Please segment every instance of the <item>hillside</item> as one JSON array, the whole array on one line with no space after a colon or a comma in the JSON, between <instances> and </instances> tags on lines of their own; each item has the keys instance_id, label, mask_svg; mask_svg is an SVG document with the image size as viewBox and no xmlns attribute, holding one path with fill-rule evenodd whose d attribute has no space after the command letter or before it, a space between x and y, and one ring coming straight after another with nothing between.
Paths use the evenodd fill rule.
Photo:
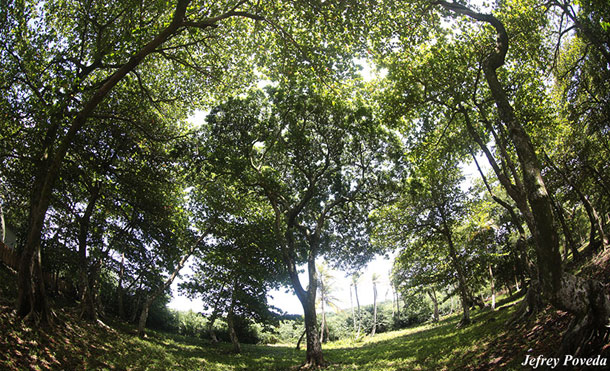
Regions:
<instances>
[{"instance_id":1,"label":"hillside","mask_svg":"<svg viewBox=\"0 0 610 371\"><path fill-rule=\"evenodd\" d=\"M204 340L151 331L145 340L137 338L135 327L121 323L93 324L78 320L75 307L69 305L56 311L55 326L50 329L35 329L25 326L14 315L5 298L0 307L0 369L13 370L105 369L112 370L163 370L172 369L195 370L285 370L297 368L304 358L304 350L298 351L292 346L243 345L243 354L232 355L230 343L213 344ZM524 369L520 365L527 355L552 355L560 345L561 337L557 335L567 328L569 321L567 314L549 309L536 318L513 327L507 327L506 322L516 309L520 298L504 298L496 311L475 310L473 314L474 325L457 329L459 314L444 317L439 323L429 323L402 330L380 334L356 343L346 340L323 344L325 359L330 362L329 370L461 370ZM582 267L582 272L608 280L608 259L610 253L606 252ZM610 349L607 345L602 356L609 357Z\"/></svg>"}]
</instances>

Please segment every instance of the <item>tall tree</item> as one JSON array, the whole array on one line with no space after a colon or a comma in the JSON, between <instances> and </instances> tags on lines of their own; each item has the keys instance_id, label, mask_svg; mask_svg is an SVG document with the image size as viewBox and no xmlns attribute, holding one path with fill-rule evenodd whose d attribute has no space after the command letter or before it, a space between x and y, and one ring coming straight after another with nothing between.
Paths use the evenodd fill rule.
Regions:
<instances>
[{"instance_id":1,"label":"tall tree","mask_svg":"<svg viewBox=\"0 0 610 371\"><path fill-rule=\"evenodd\" d=\"M373 293L374 300L373 307L374 307L373 312L373 324L371 332L371 336L374 336L376 332L377 324L377 285L379 282L380 277L378 273L373 273L372 277Z\"/></svg>"},{"instance_id":2,"label":"tall tree","mask_svg":"<svg viewBox=\"0 0 610 371\"><path fill-rule=\"evenodd\" d=\"M334 289L333 285L335 279L330 269L326 263L325 263L315 265L318 271L318 289L320 294L319 299L321 311L320 340L322 343L326 343L329 339L329 330L326 315L326 310L327 306L337 308L335 303L336 299L333 293Z\"/></svg>"},{"instance_id":3,"label":"tall tree","mask_svg":"<svg viewBox=\"0 0 610 371\"><path fill-rule=\"evenodd\" d=\"M358 97L350 101L344 96L333 96L317 93L312 87L292 86L270 90L270 97L260 92L253 92L247 98L234 99L214 109L208 118L207 145L211 152L210 161L216 172L229 174L242 184L242 189L254 190L264 198L273 211L275 235L282 247L284 262L295 292L303 307L307 339L306 367L324 365L317 324L315 307L318 281L315 261L317 257L324 257L336 265L352 266L364 263L374 253L367 234L369 212L374 205L373 198L380 194L379 187L388 181L384 176L390 167L385 160L388 146L382 145L388 134L372 116L370 111ZM307 263L308 284L306 289L297 274L297 263Z\"/></svg>"},{"instance_id":4,"label":"tall tree","mask_svg":"<svg viewBox=\"0 0 610 371\"><path fill-rule=\"evenodd\" d=\"M152 58L168 63L157 63L157 70L166 65L168 71L194 65L172 53L176 50L184 50L193 45L200 45L209 34L214 34L220 23L229 18L248 18L257 20L261 18L247 11L245 1L226 8L208 9L204 4L187 0L178 0L174 6L152 2L142 4L117 2L105 3L47 1L40 3L32 1L10 3L5 10L3 22L13 32L3 33L2 58L15 73L10 76L3 76L3 104L11 108L8 121L16 122L25 120L31 123L22 133L29 133L37 141L26 168L31 172L29 210L26 238L22 248L18 284L19 290L17 308L19 315L49 322L49 308L42 277L42 269L40 261L41 238L53 191L61 169L76 137L99 113L100 105L111 103L114 89L130 78L138 81L142 98L154 101L156 97L145 87L146 81L139 78L140 67ZM236 22L236 28L246 27L244 23Z\"/></svg>"},{"instance_id":5,"label":"tall tree","mask_svg":"<svg viewBox=\"0 0 610 371\"><path fill-rule=\"evenodd\" d=\"M357 318L357 328L356 332L355 339L358 339L360 337L361 325L361 313L359 300L358 293L358 285L360 281L360 276L358 273L354 273L353 275L352 273L352 279L351 286L353 287L357 306L356 317L354 317L354 322ZM355 329L356 327L356 323L355 321L354 324ZM353 310L352 312L352 317L353 315Z\"/></svg>"}]
</instances>

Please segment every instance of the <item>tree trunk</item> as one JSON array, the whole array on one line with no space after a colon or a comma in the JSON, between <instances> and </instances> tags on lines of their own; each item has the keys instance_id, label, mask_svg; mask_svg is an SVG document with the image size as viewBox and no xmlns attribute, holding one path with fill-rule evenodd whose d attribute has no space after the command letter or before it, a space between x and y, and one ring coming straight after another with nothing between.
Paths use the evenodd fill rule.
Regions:
<instances>
[{"instance_id":1,"label":"tree trunk","mask_svg":"<svg viewBox=\"0 0 610 371\"><path fill-rule=\"evenodd\" d=\"M317 277L315 265L316 250L317 248L316 241L310 242L310 250L307 261L309 283L307 290L303 289L298 274L295 261L289 251L294 251L292 231L288 230L285 235L288 246L283 252L285 262L293 288L304 310L306 342L307 343L306 360L303 366L305 368L311 368L324 367L326 363L323 357L319 334L317 330L317 324L315 303L317 288Z\"/></svg>"},{"instance_id":2,"label":"tree trunk","mask_svg":"<svg viewBox=\"0 0 610 371\"><path fill-rule=\"evenodd\" d=\"M45 145L34 181L31 199L27 238L23 247L18 277L18 289L17 314L22 317L36 316L38 322L51 323L51 314L45 289L40 260L41 241L44 221L49 207L54 184L59 175L63 161L74 139L92 113L114 87L128 74L141 63L144 58L153 52L178 30L182 24L188 3L184 0L179 0L171 23L152 40L139 50L123 65L114 72L96 91L75 116L64 136L56 147L54 154L50 152L56 140L59 118L53 118L53 123L45 136Z\"/></svg>"},{"instance_id":3,"label":"tree trunk","mask_svg":"<svg viewBox=\"0 0 610 371\"><path fill-rule=\"evenodd\" d=\"M377 291L376 284L377 283L373 282L374 306L373 319L373 328L372 326L371 336L374 336L376 332L377 322L377 301L376 303L377 297Z\"/></svg>"},{"instance_id":4,"label":"tree trunk","mask_svg":"<svg viewBox=\"0 0 610 371\"><path fill-rule=\"evenodd\" d=\"M440 318L439 317L439 308L437 296L435 292L434 288L430 288L428 291L430 297L433 302L434 308L433 320L434 322L438 322Z\"/></svg>"},{"instance_id":5,"label":"tree trunk","mask_svg":"<svg viewBox=\"0 0 610 371\"><path fill-rule=\"evenodd\" d=\"M218 343L218 339L215 333L214 329L214 325L215 321L217 318L219 313L218 304L219 300L218 300L208 320L207 327L207 331L211 341L214 343Z\"/></svg>"},{"instance_id":6,"label":"tree trunk","mask_svg":"<svg viewBox=\"0 0 610 371\"><path fill-rule=\"evenodd\" d=\"M133 310L130 317L130 321L128 322L135 324L138 313L139 308L141 303L143 294L142 291L142 284L141 282L136 292L136 301L134 307L133 305Z\"/></svg>"},{"instance_id":7,"label":"tree trunk","mask_svg":"<svg viewBox=\"0 0 610 371\"><path fill-rule=\"evenodd\" d=\"M608 240L602 225L601 219L592 204L576 184L562 171L558 168L546 153L544 153L547 162L564 180L576 193L584 206L590 222L590 240L589 245L595 252L595 234L599 235L602 248L605 249L608 245Z\"/></svg>"},{"instance_id":8,"label":"tree trunk","mask_svg":"<svg viewBox=\"0 0 610 371\"><path fill-rule=\"evenodd\" d=\"M231 299L231 302L227 316L227 322L230 339L233 346L233 351L237 354L241 353L241 348L235 329L235 324L234 320L235 312L234 314L235 302L235 291L237 288L235 284Z\"/></svg>"},{"instance_id":9,"label":"tree trunk","mask_svg":"<svg viewBox=\"0 0 610 371\"><path fill-rule=\"evenodd\" d=\"M532 232L536 241L536 249L538 272L538 284L530 286L529 292L536 296L543 294L544 299L549 300L558 309L564 310L575 315L574 321L564 338L564 354L578 354L579 350L578 346L587 341L588 334L594 333L606 335L610 314L610 297L601 283L593 280L587 280L564 273L562 269L558 238L554 225L554 220L551 203L541 174L540 165L530 138L518 120L504 89L498 79L496 70L503 65L508 48L509 39L504 25L491 14L477 13L462 5L441 0L436 2L448 10L487 23L493 27L497 33L496 48L483 60L483 71L501 120L508 129L510 138L516 150L521 167L529 204L533 213L534 225ZM540 291L532 289L536 286L540 287ZM572 349L576 345L576 349Z\"/></svg>"},{"instance_id":10,"label":"tree trunk","mask_svg":"<svg viewBox=\"0 0 610 371\"><path fill-rule=\"evenodd\" d=\"M125 317L125 313L123 297L124 295L123 288L122 283L123 285L124 271L124 265L125 255L123 252L121 255L121 260L119 272L119 277L117 289L117 294L118 310L119 318L124 319Z\"/></svg>"},{"instance_id":11,"label":"tree trunk","mask_svg":"<svg viewBox=\"0 0 610 371\"><path fill-rule=\"evenodd\" d=\"M392 303L392 318L395 318L396 313L395 308L395 295L394 286L395 285L391 284Z\"/></svg>"},{"instance_id":12,"label":"tree trunk","mask_svg":"<svg viewBox=\"0 0 610 371\"><path fill-rule=\"evenodd\" d=\"M558 219L559 219L560 223L562 229L566 244L564 251L565 256L564 261L568 255L568 251L571 251L573 256L573 260L577 260L579 253L576 244L574 240L570 229L565 219L563 207L549 194L549 196Z\"/></svg>"},{"instance_id":13,"label":"tree trunk","mask_svg":"<svg viewBox=\"0 0 610 371\"><path fill-rule=\"evenodd\" d=\"M491 309L495 311L496 304L496 300L495 285L492 267L491 264L488 264L488 269L490 277L491 300Z\"/></svg>"},{"instance_id":14,"label":"tree trunk","mask_svg":"<svg viewBox=\"0 0 610 371\"><path fill-rule=\"evenodd\" d=\"M5 242L6 235L6 231L4 215L2 207L2 202L0 199L0 243L4 244Z\"/></svg>"},{"instance_id":15,"label":"tree trunk","mask_svg":"<svg viewBox=\"0 0 610 371\"><path fill-rule=\"evenodd\" d=\"M80 268L79 266L81 291L80 296L81 302L80 317L92 321L97 321L98 317L95 303L94 290L89 279L89 263L87 257L87 242L89 234L90 222L97 201L100 195L101 183L98 183L92 186L89 201L83 214L79 219L78 249Z\"/></svg>"},{"instance_id":16,"label":"tree trunk","mask_svg":"<svg viewBox=\"0 0 610 371\"><path fill-rule=\"evenodd\" d=\"M325 304L324 289L324 285L322 280L321 279L319 283L320 285L320 292L321 298L320 296L321 310L321 316L320 337L320 342L325 343L327 339L324 338L324 333L326 322L325 324L326 319L325 312Z\"/></svg>"},{"instance_id":17,"label":"tree trunk","mask_svg":"<svg viewBox=\"0 0 610 371\"><path fill-rule=\"evenodd\" d=\"M51 313L45 288L41 264L41 249L40 244L42 228L48 203L48 199L43 212L39 210L33 206L30 215L29 230L26 242L22 250L18 272L18 287L17 314L25 319L33 319L35 323L51 324Z\"/></svg>"},{"instance_id":18,"label":"tree trunk","mask_svg":"<svg viewBox=\"0 0 610 371\"><path fill-rule=\"evenodd\" d=\"M446 222L443 222L443 233L447 240L449 249L449 253L451 260L453 266L456 272L458 280L458 288L460 292L460 296L463 309L463 316L460 325L467 325L471 323L469 309L469 298L468 291L466 285L466 279L461 263L458 258L456 249L453 243L451 232Z\"/></svg>"},{"instance_id":19,"label":"tree trunk","mask_svg":"<svg viewBox=\"0 0 610 371\"><path fill-rule=\"evenodd\" d=\"M356 339L359 338L360 334L361 326L361 314L359 300L357 289L357 285L358 284L354 283L354 289L357 306L357 315L358 319L357 324L357 330Z\"/></svg>"},{"instance_id":20,"label":"tree trunk","mask_svg":"<svg viewBox=\"0 0 610 371\"><path fill-rule=\"evenodd\" d=\"M396 295L396 303L397 315L399 319L400 317L400 294L398 290L395 291Z\"/></svg>"},{"instance_id":21,"label":"tree trunk","mask_svg":"<svg viewBox=\"0 0 610 371\"><path fill-rule=\"evenodd\" d=\"M300 350L300 346L302 341L306 334L306 332L304 329L296 345L296 350Z\"/></svg>"},{"instance_id":22,"label":"tree trunk","mask_svg":"<svg viewBox=\"0 0 610 371\"><path fill-rule=\"evenodd\" d=\"M151 297L147 297L143 304L138 323L138 335L141 339L145 337L145 329L149 312L150 307L156 297L150 296Z\"/></svg>"},{"instance_id":23,"label":"tree trunk","mask_svg":"<svg viewBox=\"0 0 610 371\"><path fill-rule=\"evenodd\" d=\"M353 334L356 338L356 320L353 303L352 286L351 284L350 287L350 305L353 323Z\"/></svg>"},{"instance_id":24,"label":"tree trunk","mask_svg":"<svg viewBox=\"0 0 610 371\"><path fill-rule=\"evenodd\" d=\"M164 284L156 289L148 298L145 302L140 318L138 329L138 334L140 337L144 337L145 326L148 314L149 308L153 301L167 289L171 284L185 264L189 257L191 256L195 249L207 234L206 232L193 244L189 250L181 259L178 263L173 272L164 283Z\"/></svg>"},{"instance_id":25,"label":"tree trunk","mask_svg":"<svg viewBox=\"0 0 610 371\"><path fill-rule=\"evenodd\" d=\"M305 367L317 367L320 365L325 365L326 363L323 357L320 339L318 335L315 310L315 298L312 300L308 298L308 301L304 307L305 321L305 326L307 347Z\"/></svg>"}]
</instances>

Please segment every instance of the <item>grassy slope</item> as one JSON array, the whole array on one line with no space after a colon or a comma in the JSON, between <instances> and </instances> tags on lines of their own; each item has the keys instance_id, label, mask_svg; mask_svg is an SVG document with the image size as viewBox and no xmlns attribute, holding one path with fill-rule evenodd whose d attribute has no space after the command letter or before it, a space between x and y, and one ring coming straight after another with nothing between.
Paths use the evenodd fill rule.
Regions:
<instances>
[{"instance_id":1,"label":"grassy slope","mask_svg":"<svg viewBox=\"0 0 610 371\"><path fill-rule=\"evenodd\" d=\"M211 344L204 340L151 332L145 341L136 337L134 328L118 323L107 326L83 323L77 320L75 308L67 308L57 312L56 326L51 330L29 328L16 319L9 302L0 300L0 370L48 369L91 370L175 370L284 370L294 368L304 360L305 353L288 346L244 345L242 355L232 355L230 344ZM520 369L526 353L553 356L559 346L562 334L567 327L569 319L567 314L549 309L532 320L513 327L506 326L506 321L516 309L515 302L508 302L496 312L475 310L473 316L474 324L465 328L456 329L459 314L444 318L440 323L423 325L399 331L384 333L357 343L346 341L330 343L323 346L325 357L331 364L328 370L455 370ZM581 271L607 283L610 276L610 250L602 258L598 257L583 266ZM7 277L0 277L1 282Z\"/></svg>"},{"instance_id":2,"label":"grassy slope","mask_svg":"<svg viewBox=\"0 0 610 371\"><path fill-rule=\"evenodd\" d=\"M297 351L292 347L245 345L243 355L231 355L229 344L212 344L202 340L151 332L147 339L141 340L136 337L132 328L117 324L113 328L90 324L83 324L76 320L72 309L58 313L57 324L64 322L65 326L56 326L52 332L23 328L10 312L8 306L0 307L0 340L0 369L18 370L25 369L147 369L164 370L168 369L255 370L286 370L298 365L304 358L304 351ZM378 335L374 338L353 344L345 341L326 344L324 350L326 359L332 363L330 370L349 370L354 369L379 370L406 369L410 370L453 369L471 368L491 361L505 365L511 361L510 357L500 358L493 353L494 340L504 335L503 323L513 310L513 307L495 312L475 312L475 325L456 330L457 315L451 316L436 324L430 324ZM523 358L519 357L512 360L513 364Z\"/></svg>"}]
</instances>

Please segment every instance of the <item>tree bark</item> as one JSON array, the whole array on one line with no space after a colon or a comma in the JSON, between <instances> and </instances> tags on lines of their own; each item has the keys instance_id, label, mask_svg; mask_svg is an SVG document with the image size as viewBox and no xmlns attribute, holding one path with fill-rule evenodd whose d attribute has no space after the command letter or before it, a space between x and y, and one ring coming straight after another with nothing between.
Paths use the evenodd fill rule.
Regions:
<instances>
[{"instance_id":1,"label":"tree bark","mask_svg":"<svg viewBox=\"0 0 610 371\"><path fill-rule=\"evenodd\" d=\"M491 309L495 311L496 304L496 300L495 285L493 272L491 264L488 264L488 269L490 277L491 300Z\"/></svg>"},{"instance_id":2,"label":"tree bark","mask_svg":"<svg viewBox=\"0 0 610 371\"><path fill-rule=\"evenodd\" d=\"M219 314L219 305L222 293L224 289L224 285L223 285L220 291L220 293L216 301L216 302L209 319L208 318L207 330L211 340L213 343L217 343L218 339L215 333L214 328L214 324Z\"/></svg>"},{"instance_id":3,"label":"tree bark","mask_svg":"<svg viewBox=\"0 0 610 371\"><path fill-rule=\"evenodd\" d=\"M235 292L237 288L237 284L234 284L233 293L232 291L230 307L227 314L227 322L230 339L233 346L233 351L237 354L241 353L241 347L235 329L235 312L234 314L235 306Z\"/></svg>"},{"instance_id":4,"label":"tree bark","mask_svg":"<svg viewBox=\"0 0 610 371\"><path fill-rule=\"evenodd\" d=\"M440 318L439 317L439 305L436 293L433 287L428 290L428 293L433 303L434 307L433 320L434 322L438 322Z\"/></svg>"},{"instance_id":5,"label":"tree bark","mask_svg":"<svg viewBox=\"0 0 610 371\"><path fill-rule=\"evenodd\" d=\"M357 319L358 317L357 326L358 324L357 330L356 339L358 339L360 335L361 327L361 314L359 300L357 289L357 284L358 283L354 282L354 289L357 306Z\"/></svg>"},{"instance_id":6,"label":"tree bark","mask_svg":"<svg viewBox=\"0 0 610 371\"><path fill-rule=\"evenodd\" d=\"M529 136L517 119L512 106L498 78L496 70L504 64L509 38L503 24L491 14L478 13L460 4L443 1L435 2L450 11L490 24L497 32L496 48L483 60L483 72L502 121L508 130L510 139L515 147L521 168L529 202L534 220L534 228L532 232L536 241L536 249L538 272L538 284L545 299L550 301L556 308L567 311L575 315L574 321L563 340L572 337L565 347L571 348L571 344L579 344L585 332L600 331L605 332L610 319L610 297L601 283L593 280L586 280L563 272L561 262L558 237L554 225L554 219L550 199L541 174L541 167ZM563 349L566 354L577 354L578 349ZM534 286L530 286L528 293L538 296ZM579 342L573 341L575 336Z\"/></svg>"},{"instance_id":7,"label":"tree bark","mask_svg":"<svg viewBox=\"0 0 610 371\"><path fill-rule=\"evenodd\" d=\"M602 225L601 219L592 204L580 189L564 172L559 169L546 153L543 153L550 167L558 173L562 178L575 192L581 201L585 209L590 222L590 238L589 247L595 250L595 237L596 233L599 235L602 248L605 249L608 245L608 240Z\"/></svg>"},{"instance_id":8,"label":"tree bark","mask_svg":"<svg viewBox=\"0 0 610 371\"><path fill-rule=\"evenodd\" d=\"M320 287L320 294L321 312L321 316L320 337L320 341L323 343L327 341L324 337L324 331L326 323L325 322L326 318L325 317L325 305L324 300L325 302L324 291L324 284L322 280L319 281Z\"/></svg>"},{"instance_id":9,"label":"tree bark","mask_svg":"<svg viewBox=\"0 0 610 371\"><path fill-rule=\"evenodd\" d=\"M291 253L294 249L294 227L287 229L284 235L287 246L283 251L284 260L286 265L293 288L304 310L306 342L307 343L306 360L303 366L305 368L311 368L324 367L326 363L323 357L320 339L317 329L316 309L317 277L315 263L316 254L319 241L317 235L309 236L309 252L307 258L308 280L309 282L307 290L303 289L298 274L295 261Z\"/></svg>"},{"instance_id":10,"label":"tree bark","mask_svg":"<svg viewBox=\"0 0 610 371\"><path fill-rule=\"evenodd\" d=\"M87 242L89 234L90 225L90 221L98 199L100 197L101 183L98 183L92 186L89 201L83 214L80 218L78 240L79 262L81 292L80 296L81 304L81 308L80 317L94 322L98 319L93 288L89 279L89 263L87 257Z\"/></svg>"},{"instance_id":11,"label":"tree bark","mask_svg":"<svg viewBox=\"0 0 610 371\"><path fill-rule=\"evenodd\" d=\"M356 320L354 308L353 303L352 286L354 286L350 284L350 305L353 323L353 334L357 339L356 332Z\"/></svg>"},{"instance_id":12,"label":"tree bark","mask_svg":"<svg viewBox=\"0 0 610 371\"><path fill-rule=\"evenodd\" d=\"M297 344L296 345L296 350L300 350L300 346L302 341L306 334L306 332L304 329L301 335L298 340Z\"/></svg>"},{"instance_id":13,"label":"tree bark","mask_svg":"<svg viewBox=\"0 0 610 371\"><path fill-rule=\"evenodd\" d=\"M466 277L464 273L463 268L457 254L453 241L451 231L445 221L443 221L443 233L447 241L449 249L449 253L452 264L456 272L458 280L458 285L463 311L463 316L460 325L467 325L471 323L469 308L469 296L466 284Z\"/></svg>"},{"instance_id":14,"label":"tree bark","mask_svg":"<svg viewBox=\"0 0 610 371\"><path fill-rule=\"evenodd\" d=\"M373 328L372 326L371 336L374 336L376 332L377 322L377 301L376 303L377 297L377 292L376 283L377 282L373 281L373 285L374 303L373 322Z\"/></svg>"}]
</instances>

